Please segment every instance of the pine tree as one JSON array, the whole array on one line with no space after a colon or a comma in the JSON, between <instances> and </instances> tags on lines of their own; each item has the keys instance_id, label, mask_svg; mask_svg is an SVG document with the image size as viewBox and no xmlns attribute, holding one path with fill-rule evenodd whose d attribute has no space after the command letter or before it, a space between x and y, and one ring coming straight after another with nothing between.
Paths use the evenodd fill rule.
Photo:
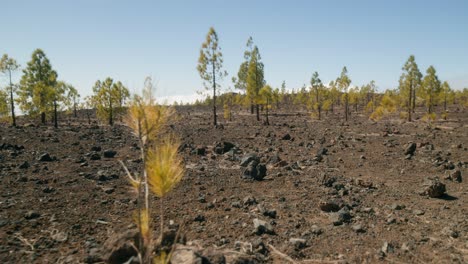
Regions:
<instances>
[{"instance_id":1,"label":"pine tree","mask_svg":"<svg viewBox=\"0 0 468 264\"><path fill-rule=\"evenodd\" d=\"M248 71L247 80L247 95L251 102L255 103L257 121L260 121L259 106L258 99L259 101L259 92L261 88L265 85L264 76L264 65L261 61L261 57L257 46L255 46L251 54Z\"/></svg>"},{"instance_id":2,"label":"pine tree","mask_svg":"<svg viewBox=\"0 0 468 264\"><path fill-rule=\"evenodd\" d=\"M434 99L441 89L441 84L436 74L436 69L432 66L430 66L427 70L424 78L422 83L422 87L426 98L427 113L432 115L433 111Z\"/></svg>"},{"instance_id":3,"label":"pine tree","mask_svg":"<svg viewBox=\"0 0 468 264\"><path fill-rule=\"evenodd\" d=\"M321 120L321 113L323 105L324 86L319 76L318 72L314 72L313 74L310 82L311 86L311 91L314 95L314 99L315 101L313 105L318 114L318 119Z\"/></svg>"},{"instance_id":4,"label":"pine tree","mask_svg":"<svg viewBox=\"0 0 468 264\"><path fill-rule=\"evenodd\" d=\"M211 27L208 33L200 51L197 68L204 85L207 90L213 89L213 120L214 126L217 126L216 101L216 90L220 87L219 82L227 75L227 71L222 71L223 57L219 43L218 35L213 27Z\"/></svg>"},{"instance_id":5,"label":"pine tree","mask_svg":"<svg viewBox=\"0 0 468 264\"><path fill-rule=\"evenodd\" d=\"M8 103L8 95L6 91L2 90L0 90L0 122L4 120L8 114L9 110Z\"/></svg>"},{"instance_id":6,"label":"pine tree","mask_svg":"<svg viewBox=\"0 0 468 264\"><path fill-rule=\"evenodd\" d=\"M119 92L117 84L113 82L112 78L108 77L102 82L98 80L95 84L93 88L93 92L94 94L91 99L92 105L96 108L97 116L103 119L107 119L110 126L114 124L115 109L119 106Z\"/></svg>"},{"instance_id":7,"label":"pine tree","mask_svg":"<svg viewBox=\"0 0 468 264\"><path fill-rule=\"evenodd\" d=\"M348 121L348 117L349 109L348 105L349 103L349 97L348 90L351 83L351 81L349 77L348 76L347 68L345 67L343 67L341 74L339 78L337 78L336 83L341 92L342 90L345 103L345 121Z\"/></svg>"},{"instance_id":8,"label":"pine tree","mask_svg":"<svg viewBox=\"0 0 468 264\"><path fill-rule=\"evenodd\" d=\"M9 79L9 93L10 97L9 99L12 123L13 126L16 126L15 105L14 107L14 96L13 96L15 88L14 84L12 82L12 73L13 73L19 69L20 65L18 64L17 63L15 59L11 58L6 54L4 54L1 59L0 62L0 72L4 73L4 74L8 75Z\"/></svg>"},{"instance_id":9,"label":"pine tree","mask_svg":"<svg viewBox=\"0 0 468 264\"><path fill-rule=\"evenodd\" d=\"M62 81L58 81L54 87L52 87L51 92L51 99L53 103L53 113L54 127L57 128L58 126L58 112L59 104L66 101L67 99L66 95L68 94L69 85Z\"/></svg>"},{"instance_id":10,"label":"pine tree","mask_svg":"<svg viewBox=\"0 0 468 264\"><path fill-rule=\"evenodd\" d=\"M32 55L31 61L27 63L27 67L23 71L23 75L20 82L20 88L18 92L18 100L21 110L33 116L40 113L42 125L46 123L46 113L50 111L52 107L52 101L53 89L57 82L57 72L53 70L49 60L41 49L36 49Z\"/></svg>"},{"instance_id":11,"label":"pine tree","mask_svg":"<svg viewBox=\"0 0 468 264\"><path fill-rule=\"evenodd\" d=\"M444 112L448 111L447 110L447 103L452 92L451 88L447 81L444 81L441 87L441 91L442 99L444 103Z\"/></svg>"},{"instance_id":12,"label":"pine tree","mask_svg":"<svg viewBox=\"0 0 468 264\"><path fill-rule=\"evenodd\" d=\"M406 104L408 115L408 121L411 122L412 120L411 113L415 111L416 94L416 90L420 87L421 83L422 74L421 74L415 61L414 55L411 55L405 64L402 69L404 71L400 78L400 83L399 88L402 95L407 97L407 104Z\"/></svg>"},{"instance_id":13,"label":"pine tree","mask_svg":"<svg viewBox=\"0 0 468 264\"><path fill-rule=\"evenodd\" d=\"M265 107L265 117L266 119L265 124L267 125L271 124L269 122L269 108L270 108L273 97L273 92L272 88L268 85L265 85L264 87L260 89L259 94L261 102Z\"/></svg>"}]
</instances>

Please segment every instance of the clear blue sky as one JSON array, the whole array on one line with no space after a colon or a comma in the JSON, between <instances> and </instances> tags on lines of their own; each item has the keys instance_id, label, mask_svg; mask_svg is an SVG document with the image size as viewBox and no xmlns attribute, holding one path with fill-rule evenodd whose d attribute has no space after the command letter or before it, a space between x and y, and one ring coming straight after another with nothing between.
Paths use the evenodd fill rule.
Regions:
<instances>
[{"instance_id":1,"label":"clear blue sky","mask_svg":"<svg viewBox=\"0 0 468 264\"><path fill-rule=\"evenodd\" d=\"M145 76L151 75L158 81L158 92L159 96L180 95L192 95L203 86L196 69L200 47L211 25L217 30L224 55L224 65L229 74L223 84L224 89L231 84L231 77L235 75L242 60L247 38L252 36L261 53L265 67L266 82L277 88L284 79L288 88L298 88L309 81L313 71L318 71L323 81L335 79L346 64L354 85L361 85L374 79L381 90L397 86L402 66L410 54L414 54L422 72L430 65L434 65L441 80L448 80L454 88L468 87L468 1L399 1L345 1L207 1L203 0L183 1L140 1L82 0L32 1L10 0L0 3L2 24L0 36L0 54L7 53L25 66L35 48L42 48L59 74L59 78L72 84L84 95L89 95L95 81L109 76L121 81L132 90L140 90Z\"/></svg>"}]
</instances>

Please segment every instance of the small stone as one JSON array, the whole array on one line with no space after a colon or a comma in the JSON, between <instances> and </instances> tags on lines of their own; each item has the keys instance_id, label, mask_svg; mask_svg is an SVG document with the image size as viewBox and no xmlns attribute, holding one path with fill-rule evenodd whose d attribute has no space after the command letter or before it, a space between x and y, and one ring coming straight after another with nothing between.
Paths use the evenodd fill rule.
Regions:
<instances>
[{"instance_id":1,"label":"small stone","mask_svg":"<svg viewBox=\"0 0 468 264\"><path fill-rule=\"evenodd\" d=\"M280 138L283 140L291 140L291 138L292 138L290 134L288 134L288 133L284 135Z\"/></svg>"},{"instance_id":2,"label":"small stone","mask_svg":"<svg viewBox=\"0 0 468 264\"><path fill-rule=\"evenodd\" d=\"M364 233L365 231L365 229L361 226L363 225L357 224L355 225L353 225L352 228L356 233Z\"/></svg>"},{"instance_id":3,"label":"small stone","mask_svg":"<svg viewBox=\"0 0 468 264\"><path fill-rule=\"evenodd\" d=\"M253 153L251 153L244 155L244 156L241 160L240 166L245 167L251 163L252 161L256 161L259 162L260 160L257 156L257 155Z\"/></svg>"},{"instance_id":4,"label":"small stone","mask_svg":"<svg viewBox=\"0 0 468 264\"><path fill-rule=\"evenodd\" d=\"M327 155L328 153L328 149L324 147L321 148L317 151L316 156L320 156Z\"/></svg>"},{"instance_id":5,"label":"small stone","mask_svg":"<svg viewBox=\"0 0 468 264\"><path fill-rule=\"evenodd\" d=\"M340 206L334 201L322 201L319 203L319 207L322 211L327 212L336 212L340 210Z\"/></svg>"},{"instance_id":6,"label":"small stone","mask_svg":"<svg viewBox=\"0 0 468 264\"><path fill-rule=\"evenodd\" d=\"M424 211L417 209L413 211L413 215L414 214L418 216L424 215L426 213Z\"/></svg>"},{"instance_id":7,"label":"small stone","mask_svg":"<svg viewBox=\"0 0 468 264\"><path fill-rule=\"evenodd\" d=\"M384 242L384 244L381 249L382 252L387 254L388 253L393 253L394 251L394 249L392 245L387 242Z\"/></svg>"},{"instance_id":8,"label":"small stone","mask_svg":"<svg viewBox=\"0 0 468 264\"><path fill-rule=\"evenodd\" d=\"M43 153L38 159L38 161L45 162L50 162L55 160L50 156L50 154L49 153Z\"/></svg>"},{"instance_id":9,"label":"small stone","mask_svg":"<svg viewBox=\"0 0 468 264\"><path fill-rule=\"evenodd\" d=\"M289 241L289 243L293 245L296 250L304 248L306 245L306 240L301 238L290 238Z\"/></svg>"},{"instance_id":10,"label":"small stone","mask_svg":"<svg viewBox=\"0 0 468 264\"><path fill-rule=\"evenodd\" d=\"M117 153L117 151L113 150L105 150L103 153L104 157L107 158L114 158Z\"/></svg>"},{"instance_id":11,"label":"small stone","mask_svg":"<svg viewBox=\"0 0 468 264\"><path fill-rule=\"evenodd\" d=\"M444 227L442 230L442 234L444 234L448 236L453 238L457 238L459 237L459 233L456 231L449 227Z\"/></svg>"},{"instance_id":12,"label":"small stone","mask_svg":"<svg viewBox=\"0 0 468 264\"><path fill-rule=\"evenodd\" d=\"M195 223L196 222L202 222L206 221L205 217L203 215L200 214L198 215L194 218Z\"/></svg>"},{"instance_id":13,"label":"small stone","mask_svg":"<svg viewBox=\"0 0 468 264\"><path fill-rule=\"evenodd\" d=\"M101 157L98 153L94 153L90 155L90 160L100 160L101 158Z\"/></svg>"},{"instance_id":14,"label":"small stone","mask_svg":"<svg viewBox=\"0 0 468 264\"><path fill-rule=\"evenodd\" d=\"M395 203L391 205L391 209L394 210L401 210L405 207Z\"/></svg>"},{"instance_id":15,"label":"small stone","mask_svg":"<svg viewBox=\"0 0 468 264\"><path fill-rule=\"evenodd\" d=\"M243 204L249 206L256 204L257 204L257 202L255 198L253 197L247 196L249 197L245 197L243 200Z\"/></svg>"},{"instance_id":16,"label":"small stone","mask_svg":"<svg viewBox=\"0 0 468 264\"><path fill-rule=\"evenodd\" d=\"M56 233L52 235L52 239L53 239L58 242L64 242L68 240L68 236L67 233L63 232L56 232Z\"/></svg>"},{"instance_id":17,"label":"small stone","mask_svg":"<svg viewBox=\"0 0 468 264\"><path fill-rule=\"evenodd\" d=\"M395 221L397 221L395 217L389 217L386 222L388 224L393 224L397 222Z\"/></svg>"},{"instance_id":18,"label":"small stone","mask_svg":"<svg viewBox=\"0 0 468 264\"><path fill-rule=\"evenodd\" d=\"M334 226L338 226L344 224L342 223L348 222L350 221L352 217L350 213L349 214L349 209L346 208L348 207L343 207L343 208L338 211L338 212L330 214L329 218Z\"/></svg>"},{"instance_id":19,"label":"small stone","mask_svg":"<svg viewBox=\"0 0 468 264\"><path fill-rule=\"evenodd\" d=\"M23 162L23 163L19 165L19 168L22 169L26 169L30 167L30 164L26 161Z\"/></svg>"},{"instance_id":20,"label":"small stone","mask_svg":"<svg viewBox=\"0 0 468 264\"><path fill-rule=\"evenodd\" d=\"M91 151L96 152L98 152L102 150L101 146L93 146L91 149Z\"/></svg>"},{"instance_id":21,"label":"small stone","mask_svg":"<svg viewBox=\"0 0 468 264\"><path fill-rule=\"evenodd\" d=\"M458 183L462 182L462 178L461 171L457 169L458 170L455 170L449 173L449 179L453 181L460 182Z\"/></svg>"},{"instance_id":22,"label":"small stone","mask_svg":"<svg viewBox=\"0 0 468 264\"><path fill-rule=\"evenodd\" d=\"M48 186L46 187L42 190L44 194L45 193L51 193L55 192L55 188Z\"/></svg>"},{"instance_id":23,"label":"small stone","mask_svg":"<svg viewBox=\"0 0 468 264\"><path fill-rule=\"evenodd\" d=\"M322 227L321 229L320 227L316 225L312 225L310 231L312 234L319 235L323 233Z\"/></svg>"},{"instance_id":24,"label":"small stone","mask_svg":"<svg viewBox=\"0 0 468 264\"><path fill-rule=\"evenodd\" d=\"M103 191L107 194L110 194L114 192L115 190L115 188L111 187L105 187L104 189L103 187Z\"/></svg>"},{"instance_id":25,"label":"small stone","mask_svg":"<svg viewBox=\"0 0 468 264\"><path fill-rule=\"evenodd\" d=\"M263 220L262 220L255 218L253 221L254 226L254 230L255 234L260 235L265 233L268 234L274 234L274 230L271 224Z\"/></svg>"},{"instance_id":26,"label":"small stone","mask_svg":"<svg viewBox=\"0 0 468 264\"><path fill-rule=\"evenodd\" d=\"M411 143L409 143L404 152L405 155L414 155L414 154L416 150L417 144L413 142Z\"/></svg>"},{"instance_id":27,"label":"small stone","mask_svg":"<svg viewBox=\"0 0 468 264\"><path fill-rule=\"evenodd\" d=\"M35 211L28 211L24 216L24 218L28 220L35 219L40 217L40 213L39 213Z\"/></svg>"}]
</instances>

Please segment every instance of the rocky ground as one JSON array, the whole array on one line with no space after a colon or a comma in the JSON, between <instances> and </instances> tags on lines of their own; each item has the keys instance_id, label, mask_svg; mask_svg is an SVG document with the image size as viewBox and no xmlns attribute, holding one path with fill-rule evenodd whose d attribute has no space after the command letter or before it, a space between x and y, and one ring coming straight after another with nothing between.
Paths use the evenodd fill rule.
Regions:
<instances>
[{"instance_id":1,"label":"rocky ground","mask_svg":"<svg viewBox=\"0 0 468 264\"><path fill-rule=\"evenodd\" d=\"M353 114L349 123L342 122L340 116L330 114L322 121L314 120L306 113L288 114L281 111L270 118L270 127L256 122L253 116L243 112L235 115L233 122L224 122L221 128L212 128L209 109L182 108L178 110L180 118L171 127L182 138L181 152L185 161L186 173L181 183L163 201L152 197L152 207L157 208L164 203L166 228L179 227L179 233L186 245L180 245L175 253L190 252L192 258L217 263L284 263L292 262L303 263L468 263L468 192L466 179L468 163L468 115L466 110L453 111L447 121L439 120L431 124L418 120L410 123L389 119L377 123L370 121L363 115ZM92 263L102 261L104 244L109 239L134 227L132 213L136 206L127 179L117 160L124 160L132 171L141 169L137 144L127 128L119 125L112 127L90 125L83 119L62 124L59 128L29 124L16 128L0 126L0 260L4 263ZM152 216L155 238L159 233L159 216L155 208Z\"/></svg>"}]
</instances>

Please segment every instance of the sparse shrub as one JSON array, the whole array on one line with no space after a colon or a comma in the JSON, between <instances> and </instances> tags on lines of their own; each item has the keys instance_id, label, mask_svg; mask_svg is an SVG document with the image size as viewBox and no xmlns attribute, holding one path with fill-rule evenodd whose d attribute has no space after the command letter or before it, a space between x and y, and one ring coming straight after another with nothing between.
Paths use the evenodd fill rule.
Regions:
<instances>
[{"instance_id":1,"label":"sparse shrub","mask_svg":"<svg viewBox=\"0 0 468 264\"><path fill-rule=\"evenodd\" d=\"M385 111L384 107L380 106L379 107L378 106L370 116L370 119L376 121L381 120L384 115Z\"/></svg>"},{"instance_id":2,"label":"sparse shrub","mask_svg":"<svg viewBox=\"0 0 468 264\"><path fill-rule=\"evenodd\" d=\"M447 120L448 114L448 112L445 112L441 114L441 117L443 120Z\"/></svg>"},{"instance_id":3,"label":"sparse shrub","mask_svg":"<svg viewBox=\"0 0 468 264\"><path fill-rule=\"evenodd\" d=\"M372 120L377 121L381 119L386 115L395 112L397 108L396 107L396 103L394 99L392 99L391 93L387 92L382 98L379 107L378 106L370 116L371 121Z\"/></svg>"},{"instance_id":4,"label":"sparse shrub","mask_svg":"<svg viewBox=\"0 0 468 264\"><path fill-rule=\"evenodd\" d=\"M368 102L365 108L365 111L368 113L372 113L374 108L374 104L371 100L370 102Z\"/></svg>"},{"instance_id":5,"label":"sparse shrub","mask_svg":"<svg viewBox=\"0 0 468 264\"><path fill-rule=\"evenodd\" d=\"M400 112L399 116L400 118L400 119L404 120L408 119L408 112Z\"/></svg>"},{"instance_id":6,"label":"sparse shrub","mask_svg":"<svg viewBox=\"0 0 468 264\"><path fill-rule=\"evenodd\" d=\"M145 84L142 97L135 95L128 109L128 115L125 121L127 125L131 128L139 140L144 169L141 173L131 173L127 168L123 162L121 162L130 180L130 182L137 195L137 210L134 217L137 224L140 235L139 252L140 263L168 263L171 256L171 252L163 252L156 256L153 255L154 242L151 235L150 217L151 215L149 199L150 191L160 198L160 210L161 232L160 241L162 241L162 236L164 229L164 204L163 199L183 177L184 171L181 159L178 154L178 150L179 144L174 135L162 133L163 129L172 118L173 114L172 108L156 105L155 100L152 95L153 84L150 78L147 78Z\"/></svg>"},{"instance_id":7,"label":"sparse shrub","mask_svg":"<svg viewBox=\"0 0 468 264\"><path fill-rule=\"evenodd\" d=\"M430 122L434 121L437 117L438 116L434 113L426 113L422 118L423 121Z\"/></svg>"}]
</instances>

